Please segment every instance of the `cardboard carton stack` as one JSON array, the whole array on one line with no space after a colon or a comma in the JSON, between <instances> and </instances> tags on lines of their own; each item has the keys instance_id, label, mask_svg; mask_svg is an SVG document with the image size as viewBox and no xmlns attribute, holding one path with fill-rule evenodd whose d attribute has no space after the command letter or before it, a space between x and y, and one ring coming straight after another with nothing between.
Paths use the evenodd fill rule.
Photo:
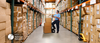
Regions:
<instances>
[{"instance_id":1,"label":"cardboard carton stack","mask_svg":"<svg viewBox=\"0 0 100 43\"><path fill-rule=\"evenodd\" d=\"M14 25L13 30L14 28L13 32L14 30L14 36L18 36L16 35L21 36L23 35L23 26L22 22L23 20L22 11L22 7L20 6L14 6ZM19 37L17 37L14 38L14 43L16 43L17 40L19 40L23 39L21 37L18 38L21 38L22 39L16 39L17 38ZM17 41L19 42L21 41Z\"/></svg>"},{"instance_id":2,"label":"cardboard carton stack","mask_svg":"<svg viewBox=\"0 0 100 43\"><path fill-rule=\"evenodd\" d=\"M27 5L23 5L22 8L22 13L23 19L22 23L23 29L23 40L27 40L26 39L28 36L28 32L27 21L26 17L27 9Z\"/></svg>"},{"instance_id":3,"label":"cardboard carton stack","mask_svg":"<svg viewBox=\"0 0 100 43\"><path fill-rule=\"evenodd\" d=\"M100 39L100 4L96 4L95 6L94 4L94 11L93 9L94 13L94 16L93 14L94 19L91 20L93 20L92 24L94 25L93 31L94 29L93 33L94 31L94 36L96 40L96 42L94 43L100 43L99 39L100 41L99 37Z\"/></svg>"},{"instance_id":4,"label":"cardboard carton stack","mask_svg":"<svg viewBox=\"0 0 100 43\"><path fill-rule=\"evenodd\" d=\"M36 29L36 18L37 12L35 12L34 15L34 29Z\"/></svg>"},{"instance_id":5,"label":"cardboard carton stack","mask_svg":"<svg viewBox=\"0 0 100 43\"><path fill-rule=\"evenodd\" d=\"M67 12L67 22L66 26L67 24L67 29L70 30L70 25L71 27L70 23L71 17L70 16L70 12Z\"/></svg>"},{"instance_id":6,"label":"cardboard carton stack","mask_svg":"<svg viewBox=\"0 0 100 43\"><path fill-rule=\"evenodd\" d=\"M51 33L51 25L52 27L51 22L51 18L46 18L44 25L43 29L44 27L44 33Z\"/></svg>"},{"instance_id":7,"label":"cardboard carton stack","mask_svg":"<svg viewBox=\"0 0 100 43\"><path fill-rule=\"evenodd\" d=\"M72 21L72 31L76 34L78 34L79 29L78 25L79 27L78 23L79 19L79 15L77 14L79 11L80 10L76 11L78 10L74 11L73 10Z\"/></svg>"},{"instance_id":8,"label":"cardboard carton stack","mask_svg":"<svg viewBox=\"0 0 100 43\"><path fill-rule=\"evenodd\" d=\"M12 23L10 21L10 12L11 14L10 9L10 5L7 4L6 0L0 0L0 43L5 43L6 41L5 42L6 38L5 36L11 32L10 29L11 31L11 24L8 23ZM10 11L8 13L5 11ZM7 31L8 28L9 31ZM8 32L8 33L7 34L7 32Z\"/></svg>"},{"instance_id":9,"label":"cardboard carton stack","mask_svg":"<svg viewBox=\"0 0 100 43\"><path fill-rule=\"evenodd\" d=\"M32 33L33 29L33 10L32 12L29 8L28 13L28 34Z\"/></svg>"},{"instance_id":10,"label":"cardboard carton stack","mask_svg":"<svg viewBox=\"0 0 100 43\"><path fill-rule=\"evenodd\" d=\"M7 17L6 15L7 18L6 23L6 41L5 39L6 43L10 43L12 42L8 39L8 35L11 34L11 13L10 4L9 3L5 3L7 4L6 13Z\"/></svg>"}]
</instances>

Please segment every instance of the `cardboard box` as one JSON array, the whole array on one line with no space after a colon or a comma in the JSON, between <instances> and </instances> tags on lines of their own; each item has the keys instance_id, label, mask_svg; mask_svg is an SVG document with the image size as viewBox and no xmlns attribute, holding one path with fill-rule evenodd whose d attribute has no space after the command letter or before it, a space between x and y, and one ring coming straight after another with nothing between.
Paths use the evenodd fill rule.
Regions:
<instances>
[{"instance_id":1,"label":"cardboard box","mask_svg":"<svg viewBox=\"0 0 100 43\"><path fill-rule=\"evenodd\" d=\"M86 21L85 22L90 24L90 15L85 15L85 19Z\"/></svg>"},{"instance_id":2,"label":"cardboard box","mask_svg":"<svg viewBox=\"0 0 100 43\"><path fill-rule=\"evenodd\" d=\"M10 9L10 3L5 2L7 3L7 8L5 9Z\"/></svg>"},{"instance_id":3,"label":"cardboard box","mask_svg":"<svg viewBox=\"0 0 100 43\"><path fill-rule=\"evenodd\" d=\"M2 36L0 39L0 43L5 43L5 36Z\"/></svg>"},{"instance_id":4,"label":"cardboard box","mask_svg":"<svg viewBox=\"0 0 100 43\"><path fill-rule=\"evenodd\" d=\"M100 19L95 19L95 25L100 25Z\"/></svg>"},{"instance_id":5,"label":"cardboard box","mask_svg":"<svg viewBox=\"0 0 100 43\"><path fill-rule=\"evenodd\" d=\"M97 25L95 23L95 19L93 15L90 15L90 24L93 25Z\"/></svg>"},{"instance_id":6,"label":"cardboard box","mask_svg":"<svg viewBox=\"0 0 100 43\"><path fill-rule=\"evenodd\" d=\"M0 22L5 22L6 20L6 15L0 15Z\"/></svg>"},{"instance_id":7,"label":"cardboard box","mask_svg":"<svg viewBox=\"0 0 100 43\"><path fill-rule=\"evenodd\" d=\"M46 18L46 23L51 23L51 18Z\"/></svg>"},{"instance_id":8,"label":"cardboard box","mask_svg":"<svg viewBox=\"0 0 100 43\"><path fill-rule=\"evenodd\" d=\"M86 14L90 14L90 6L87 6L86 8L85 6Z\"/></svg>"},{"instance_id":9,"label":"cardboard box","mask_svg":"<svg viewBox=\"0 0 100 43\"><path fill-rule=\"evenodd\" d=\"M14 12L14 17L20 17L21 16L21 12Z\"/></svg>"},{"instance_id":10,"label":"cardboard box","mask_svg":"<svg viewBox=\"0 0 100 43\"><path fill-rule=\"evenodd\" d=\"M0 30L0 38L1 40L4 35L5 37L5 32L7 31L3 30Z\"/></svg>"},{"instance_id":11,"label":"cardboard box","mask_svg":"<svg viewBox=\"0 0 100 43\"><path fill-rule=\"evenodd\" d=\"M90 34L90 43L96 43L95 35L91 33Z\"/></svg>"},{"instance_id":12,"label":"cardboard box","mask_svg":"<svg viewBox=\"0 0 100 43\"><path fill-rule=\"evenodd\" d=\"M51 33L51 27L44 27L44 33Z\"/></svg>"},{"instance_id":13,"label":"cardboard box","mask_svg":"<svg viewBox=\"0 0 100 43\"><path fill-rule=\"evenodd\" d=\"M100 43L100 31L96 31L96 43Z\"/></svg>"},{"instance_id":14,"label":"cardboard box","mask_svg":"<svg viewBox=\"0 0 100 43\"><path fill-rule=\"evenodd\" d=\"M11 35L11 26L7 27L6 28L6 35L7 37L10 33Z\"/></svg>"},{"instance_id":15,"label":"cardboard box","mask_svg":"<svg viewBox=\"0 0 100 43\"><path fill-rule=\"evenodd\" d=\"M6 7L7 3L6 5L6 0L0 0L0 7L6 8L7 6Z\"/></svg>"},{"instance_id":16,"label":"cardboard box","mask_svg":"<svg viewBox=\"0 0 100 43\"><path fill-rule=\"evenodd\" d=\"M85 15L86 13L86 9L83 7L84 8L80 8L82 9L82 14L81 12L82 15L81 16Z\"/></svg>"},{"instance_id":17,"label":"cardboard box","mask_svg":"<svg viewBox=\"0 0 100 43\"><path fill-rule=\"evenodd\" d=\"M99 30L100 30L100 25L96 25L96 29Z\"/></svg>"},{"instance_id":18,"label":"cardboard box","mask_svg":"<svg viewBox=\"0 0 100 43\"><path fill-rule=\"evenodd\" d=\"M88 32L90 24L88 23L86 23L86 29Z\"/></svg>"},{"instance_id":19,"label":"cardboard box","mask_svg":"<svg viewBox=\"0 0 100 43\"><path fill-rule=\"evenodd\" d=\"M12 26L11 25L11 21L7 21L6 23L6 27Z\"/></svg>"},{"instance_id":20,"label":"cardboard box","mask_svg":"<svg viewBox=\"0 0 100 43\"><path fill-rule=\"evenodd\" d=\"M85 37L89 42L90 38L90 34L87 30L86 33L86 37Z\"/></svg>"},{"instance_id":21,"label":"cardboard box","mask_svg":"<svg viewBox=\"0 0 100 43\"><path fill-rule=\"evenodd\" d=\"M90 7L90 15L94 15L94 5L93 5L91 6Z\"/></svg>"},{"instance_id":22,"label":"cardboard box","mask_svg":"<svg viewBox=\"0 0 100 43\"><path fill-rule=\"evenodd\" d=\"M96 28L96 26L90 25L90 33L91 33L95 34Z\"/></svg>"},{"instance_id":23,"label":"cardboard box","mask_svg":"<svg viewBox=\"0 0 100 43\"><path fill-rule=\"evenodd\" d=\"M21 12L21 7L17 6L14 6L14 11L18 11Z\"/></svg>"},{"instance_id":24,"label":"cardboard box","mask_svg":"<svg viewBox=\"0 0 100 43\"><path fill-rule=\"evenodd\" d=\"M96 10L94 11L95 13L95 17L96 19L100 19L100 4L93 5L96 7L94 9Z\"/></svg>"},{"instance_id":25,"label":"cardboard box","mask_svg":"<svg viewBox=\"0 0 100 43\"><path fill-rule=\"evenodd\" d=\"M10 8L5 10L6 11L6 15L9 15L10 17L11 13L11 9Z\"/></svg>"},{"instance_id":26,"label":"cardboard box","mask_svg":"<svg viewBox=\"0 0 100 43\"><path fill-rule=\"evenodd\" d=\"M6 15L6 9L5 9L1 7L0 8L0 15Z\"/></svg>"},{"instance_id":27,"label":"cardboard box","mask_svg":"<svg viewBox=\"0 0 100 43\"><path fill-rule=\"evenodd\" d=\"M2 23L0 23L0 30L2 30L6 28L6 23L4 22Z\"/></svg>"}]
</instances>

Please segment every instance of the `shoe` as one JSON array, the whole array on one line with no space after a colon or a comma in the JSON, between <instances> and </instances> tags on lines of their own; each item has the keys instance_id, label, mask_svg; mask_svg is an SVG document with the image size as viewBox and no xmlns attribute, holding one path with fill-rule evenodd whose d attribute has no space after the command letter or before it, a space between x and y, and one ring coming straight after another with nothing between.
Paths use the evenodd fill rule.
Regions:
<instances>
[{"instance_id":1,"label":"shoe","mask_svg":"<svg viewBox=\"0 0 100 43\"><path fill-rule=\"evenodd\" d=\"M57 33L59 33L58 31Z\"/></svg>"}]
</instances>

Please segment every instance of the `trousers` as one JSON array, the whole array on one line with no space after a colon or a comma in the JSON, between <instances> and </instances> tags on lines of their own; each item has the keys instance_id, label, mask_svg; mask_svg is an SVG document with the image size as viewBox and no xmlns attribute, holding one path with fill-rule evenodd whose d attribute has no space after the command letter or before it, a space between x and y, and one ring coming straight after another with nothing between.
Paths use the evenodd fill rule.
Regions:
<instances>
[{"instance_id":1,"label":"trousers","mask_svg":"<svg viewBox=\"0 0 100 43\"><path fill-rule=\"evenodd\" d=\"M55 20L52 24L52 26L55 30L55 28L54 24L56 24L57 30L58 33L59 31L59 20Z\"/></svg>"}]
</instances>

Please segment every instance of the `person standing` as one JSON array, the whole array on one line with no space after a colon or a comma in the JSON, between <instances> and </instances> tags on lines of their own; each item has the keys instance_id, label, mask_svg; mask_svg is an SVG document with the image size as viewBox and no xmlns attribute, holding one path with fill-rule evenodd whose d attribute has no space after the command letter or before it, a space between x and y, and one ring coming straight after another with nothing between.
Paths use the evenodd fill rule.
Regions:
<instances>
[{"instance_id":1,"label":"person standing","mask_svg":"<svg viewBox=\"0 0 100 43\"><path fill-rule=\"evenodd\" d=\"M55 24L56 24L57 29L57 33L59 33L59 27L60 17L59 10L57 10L56 14L52 16L53 18L54 16L55 20L52 24L53 29L55 29L54 23Z\"/></svg>"}]
</instances>

